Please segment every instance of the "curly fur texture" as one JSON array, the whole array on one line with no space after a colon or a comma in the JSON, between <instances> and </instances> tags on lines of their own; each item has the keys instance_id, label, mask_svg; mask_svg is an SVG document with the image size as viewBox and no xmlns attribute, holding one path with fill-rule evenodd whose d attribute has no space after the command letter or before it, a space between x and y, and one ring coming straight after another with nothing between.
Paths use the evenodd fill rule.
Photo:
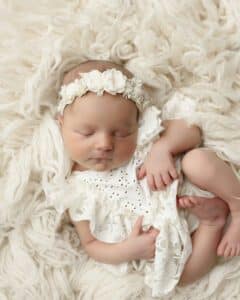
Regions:
<instances>
[{"instance_id":1,"label":"curly fur texture","mask_svg":"<svg viewBox=\"0 0 240 300\"><path fill-rule=\"evenodd\" d=\"M146 1L70 0L32 1L0 0L0 75L0 133L0 192L0 299L47 299L99 299L139 299L152 299L143 284L141 274L131 274L126 278L113 279L109 274L96 268L91 260L87 260L80 248L78 239L66 216L59 215L50 204L46 195L51 185L64 179L69 171L69 162L65 155L54 117L56 112L57 94L64 72L86 59L107 59L123 64L150 86L153 100L160 108L175 89L195 99L200 114L187 118L189 122L196 123L202 127L206 145L222 153L225 159L235 164L237 169L240 164L240 34L239 26L240 6L239 0L150 0ZM167 299L182 300L186 298L212 300L238 299L240 293L239 280L240 274L239 257L224 263L220 261L217 267L200 281L186 288L179 288Z\"/></svg>"}]
</instances>

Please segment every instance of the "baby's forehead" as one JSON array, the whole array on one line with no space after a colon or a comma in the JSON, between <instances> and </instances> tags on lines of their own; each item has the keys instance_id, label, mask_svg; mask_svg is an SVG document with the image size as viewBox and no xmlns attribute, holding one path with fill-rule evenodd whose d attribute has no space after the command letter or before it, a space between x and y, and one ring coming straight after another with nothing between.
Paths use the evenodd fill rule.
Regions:
<instances>
[{"instance_id":1,"label":"baby's forehead","mask_svg":"<svg viewBox=\"0 0 240 300\"><path fill-rule=\"evenodd\" d=\"M115 121L122 120L126 123L133 124L132 118L134 121L137 112L137 120L138 118L138 112L137 108L133 102L125 98L121 94L112 95L107 93L101 96L96 95L96 93L90 92L81 97L77 97L70 105L67 105L66 110L68 116L72 117L76 117L76 120L80 123L86 119L91 123L91 118L100 119L108 119L111 115Z\"/></svg>"}]
</instances>

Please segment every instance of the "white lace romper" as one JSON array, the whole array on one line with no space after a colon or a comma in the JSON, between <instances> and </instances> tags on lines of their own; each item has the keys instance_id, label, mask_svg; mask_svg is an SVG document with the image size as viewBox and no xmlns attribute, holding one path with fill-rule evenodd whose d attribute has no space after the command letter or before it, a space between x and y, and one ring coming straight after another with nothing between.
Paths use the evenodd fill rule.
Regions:
<instances>
[{"instance_id":1,"label":"white lace romper","mask_svg":"<svg viewBox=\"0 0 240 300\"><path fill-rule=\"evenodd\" d=\"M191 241L187 222L179 212L176 207L176 197L178 185L178 180L174 181L169 188L164 191L158 192L151 192L147 186L146 179L138 181L136 177L136 169L143 161L144 157L149 149L151 144L163 129L161 126L160 112L155 106L149 106L141 116L138 138L137 148L130 162L126 165L118 169L106 172L86 171L74 171L61 188L63 192L60 200L58 196L54 206L61 211L68 209L71 219L75 221L89 220L91 233L99 240L110 243L120 242L128 237L138 216L144 215L143 228L147 230L151 225L159 229L160 233L156 240L155 260L126 263L118 265L109 265L95 262L118 276L122 276L128 272L137 270L145 273L145 282L152 290L152 296L160 296L169 294L174 289L178 282L186 261L191 253Z\"/></svg>"}]
</instances>

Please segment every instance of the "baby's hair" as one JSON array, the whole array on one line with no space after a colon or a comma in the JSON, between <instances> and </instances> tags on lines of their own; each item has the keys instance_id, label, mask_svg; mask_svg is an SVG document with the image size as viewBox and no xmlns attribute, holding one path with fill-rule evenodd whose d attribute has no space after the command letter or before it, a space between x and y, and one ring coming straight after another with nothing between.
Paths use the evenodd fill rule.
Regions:
<instances>
[{"instance_id":1,"label":"baby's hair","mask_svg":"<svg viewBox=\"0 0 240 300\"><path fill-rule=\"evenodd\" d=\"M133 74L124 67L116 63L110 61L100 60L88 60L69 70L64 74L62 85L66 85L72 82L76 79L80 77L79 73L89 72L93 70L97 70L101 72L103 72L106 70L114 68L122 72L126 77L131 78L133 77Z\"/></svg>"}]
</instances>

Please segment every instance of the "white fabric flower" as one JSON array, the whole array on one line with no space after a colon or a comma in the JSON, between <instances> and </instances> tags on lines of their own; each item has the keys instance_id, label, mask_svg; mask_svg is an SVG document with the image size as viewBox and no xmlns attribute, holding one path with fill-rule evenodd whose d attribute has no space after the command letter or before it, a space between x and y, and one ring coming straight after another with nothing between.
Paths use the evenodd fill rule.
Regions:
<instances>
[{"instance_id":1,"label":"white fabric flower","mask_svg":"<svg viewBox=\"0 0 240 300\"><path fill-rule=\"evenodd\" d=\"M98 95L102 95L104 91L105 91L113 95L121 94L125 97L134 102L141 112L147 106L149 102L145 98L142 88L142 83L140 79L134 78L128 79L121 71L114 69L110 69L103 72L97 70L93 70L89 72L85 73L80 73L81 78L77 79L73 82L67 85L62 86L59 94L60 100L58 107L58 112L63 113L65 107L70 104L74 101L76 97L80 97L84 95L88 91L94 92Z\"/></svg>"},{"instance_id":2,"label":"white fabric flower","mask_svg":"<svg viewBox=\"0 0 240 300\"><path fill-rule=\"evenodd\" d=\"M102 79L102 73L97 70L93 70L93 71L87 73L83 73L79 74L83 77L78 81L82 81L83 79L83 82L86 86L89 91L96 93L99 95L102 95L104 91L104 83Z\"/></svg>"},{"instance_id":3,"label":"white fabric flower","mask_svg":"<svg viewBox=\"0 0 240 300\"><path fill-rule=\"evenodd\" d=\"M61 99L60 104L59 102L58 110L62 115L65 107L73 102L77 96L81 96L85 94L87 91L88 90L86 84L78 79L76 79L76 80L68 85L64 85L61 89L59 95Z\"/></svg>"},{"instance_id":4,"label":"white fabric flower","mask_svg":"<svg viewBox=\"0 0 240 300\"><path fill-rule=\"evenodd\" d=\"M104 87L105 91L111 94L123 93L124 92L127 80L127 77L121 72L118 70L112 69L107 72L102 73L102 79L104 83Z\"/></svg>"}]
</instances>

